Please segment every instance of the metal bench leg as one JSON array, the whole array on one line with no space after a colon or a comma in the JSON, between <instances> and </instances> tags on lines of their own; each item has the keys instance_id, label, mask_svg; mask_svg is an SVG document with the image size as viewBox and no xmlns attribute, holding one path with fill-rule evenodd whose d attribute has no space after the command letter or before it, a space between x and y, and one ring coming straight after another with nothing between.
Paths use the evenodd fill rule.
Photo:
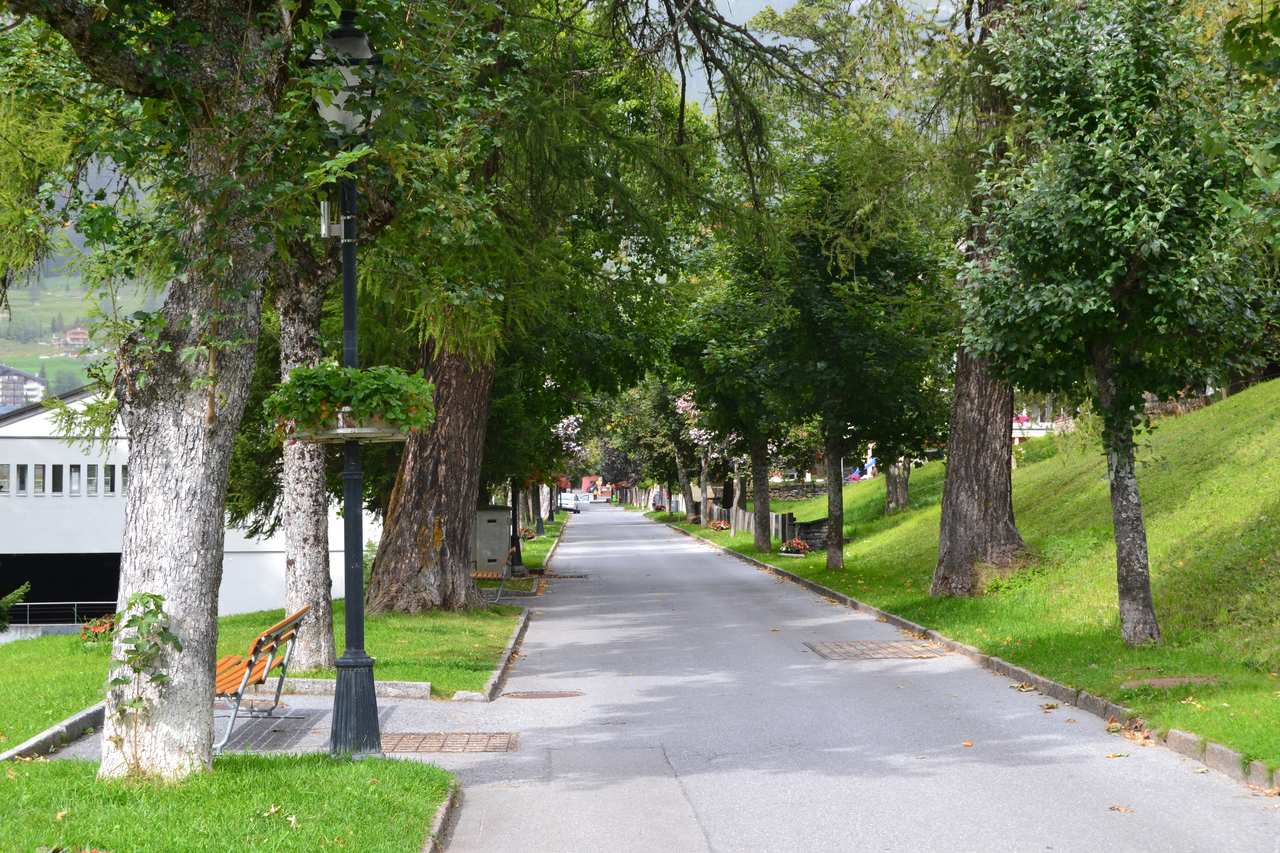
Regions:
<instances>
[{"instance_id":1,"label":"metal bench leg","mask_svg":"<svg viewBox=\"0 0 1280 853\"><path fill-rule=\"evenodd\" d=\"M233 705L231 717L225 732L221 740L214 744L213 751L215 755L219 754L230 739L239 711L243 690L236 696Z\"/></svg>"}]
</instances>

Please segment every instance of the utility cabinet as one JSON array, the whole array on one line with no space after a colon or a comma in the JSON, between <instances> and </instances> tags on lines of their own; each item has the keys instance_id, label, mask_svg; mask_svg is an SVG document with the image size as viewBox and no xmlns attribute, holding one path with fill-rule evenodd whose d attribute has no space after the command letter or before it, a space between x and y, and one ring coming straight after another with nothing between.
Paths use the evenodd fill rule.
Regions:
<instances>
[{"instance_id":1,"label":"utility cabinet","mask_svg":"<svg viewBox=\"0 0 1280 853\"><path fill-rule=\"evenodd\" d=\"M506 507L492 507L477 511L473 532L473 550L477 571L498 571L506 564L511 538L511 509Z\"/></svg>"}]
</instances>

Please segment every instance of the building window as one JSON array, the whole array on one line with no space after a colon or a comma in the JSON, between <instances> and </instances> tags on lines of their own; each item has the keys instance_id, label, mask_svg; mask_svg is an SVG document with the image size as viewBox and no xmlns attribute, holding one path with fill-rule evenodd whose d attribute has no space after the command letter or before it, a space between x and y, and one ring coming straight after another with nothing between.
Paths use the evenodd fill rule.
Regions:
<instances>
[{"instance_id":1,"label":"building window","mask_svg":"<svg viewBox=\"0 0 1280 853\"><path fill-rule=\"evenodd\" d=\"M103 494L110 495L115 494L115 465L103 465Z\"/></svg>"},{"instance_id":2,"label":"building window","mask_svg":"<svg viewBox=\"0 0 1280 853\"><path fill-rule=\"evenodd\" d=\"M10 466L7 464L0 464L0 495L9 495L11 490L10 479Z\"/></svg>"},{"instance_id":3,"label":"building window","mask_svg":"<svg viewBox=\"0 0 1280 853\"><path fill-rule=\"evenodd\" d=\"M63 465L51 465L51 493L55 495L62 495L64 491Z\"/></svg>"},{"instance_id":4,"label":"building window","mask_svg":"<svg viewBox=\"0 0 1280 853\"><path fill-rule=\"evenodd\" d=\"M98 465L89 463L86 467L86 495L96 495L98 483Z\"/></svg>"},{"instance_id":5,"label":"building window","mask_svg":"<svg viewBox=\"0 0 1280 853\"><path fill-rule=\"evenodd\" d=\"M121 489L122 493L127 491L128 485L128 465L121 465Z\"/></svg>"},{"instance_id":6,"label":"building window","mask_svg":"<svg viewBox=\"0 0 1280 853\"><path fill-rule=\"evenodd\" d=\"M46 466L43 464L34 464L34 473L33 494L37 496L41 496L45 494L45 489L46 485L45 478Z\"/></svg>"},{"instance_id":7,"label":"building window","mask_svg":"<svg viewBox=\"0 0 1280 853\"><path fill-rule=\"evenodd\" d=\"M81 465L70 465L68 468L68 490L69 494L75 496L81 493Z\"/></svg>"},{"instance_id":8,"label":"building window","mask_svg":"<svg viewBox=\"0 0 1280 853\"><path fill-rule=\"evenodd\" d=\"M16 468L16 494L25 495L28 489L27 481L28 477L28 465L24 464L19 464L15 466Z\"/></svg>"}]
</instances>

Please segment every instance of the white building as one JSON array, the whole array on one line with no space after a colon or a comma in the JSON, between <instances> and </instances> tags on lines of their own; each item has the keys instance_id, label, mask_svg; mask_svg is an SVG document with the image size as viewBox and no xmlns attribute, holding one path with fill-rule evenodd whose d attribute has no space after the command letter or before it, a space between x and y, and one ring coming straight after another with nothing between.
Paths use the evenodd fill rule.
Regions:
<instances>
[{"instance_id":1,"label":"white building","mask_svg":"<svg viewBox=\"0 0 1280 853\"><path fill-rule=\"evenodd\" d=\"M55 434L50 411L37 403L0 416L0 596L29 578L33 585L27 601L102 601L115 600L124 523L125 493L128 488L128 442L126 437L113 438L108 447L86 451L83 447L69 444ZM284 533L254 539L231 527L226 532L223 574L219 597L219 612L223 615L282 607L284 603ZM329 531L330 564L334 598L343 596L343 534L341 518L331 515ZM62 397L71 405L83 404L90 395L83 390ZM365 516L367 538L378 539L377 522ZM22 611L14 611L14 623L22 621ZM36 615L32 621L54 621ZM57 621L71 621L70 614Z\"/></svg>"}]
</instances>

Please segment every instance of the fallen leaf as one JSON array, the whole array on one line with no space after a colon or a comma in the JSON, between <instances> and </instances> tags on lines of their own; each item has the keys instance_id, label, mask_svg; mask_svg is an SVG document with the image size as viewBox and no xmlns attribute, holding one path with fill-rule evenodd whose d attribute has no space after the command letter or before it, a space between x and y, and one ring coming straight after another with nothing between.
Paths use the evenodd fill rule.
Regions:
<instances>
[{"instance_id":1,"label":"fallen leaf","mask_svg":"<svg viewBox=\"0 0 1280 853\"><path fill-rule=\"evenodd\" d=\"M287 821L293 829L297 829L299 823L298 818L294 815L288 815L286 819Z\"/></svg>"},{"instance_id":2,"label":"fallen leaf","mask_svg":"<svg viewBox=\"0 0 1280 853\"><path fill-rule=\"evenodd\" d=\"M55 817L55 821L61 821L69 815L69 810L64 809L56 813Z\"/></svg>"},{"instance_id":3,"label":"fallen leaf","mask_svg":"<svg viewBox=\"0 0 1280 853\"><path fill-rule=\"evenodd\" d=\"M1107 733L1117 733L1123 730L1123 727L1120 723L1112 721L1107 724L1106 729Z\"/></svg>"},{"instance_id":4,"label":"fallen leaf","mask_svg":"<svg viewBox=\"0 0 1280 853\"><path fill-rule=\"evenodd\" d=\"M1132 813L1133 809L1126 807L1118 805L1113 805L1109 807L1109 810L1113 812L1124 813Z\"/></svg>"},{"instance_id":5,"label":"fallen leaf","mask_svg":"<svg viewBox=\"0 0 1280 853\"><path fill-rule=\"evenodd\" d=\"M379 784L380 780L377 778L372 778L369 780L369 784L372 785Z\"/></svg>"},{"instance_id":6,"label":"fallen leaf","mask_svg":"<svg viewBox=\"0 0 1280 853\"><path fill-rule=\"evenodd\" d=\"M1112 752L1114 753L1108 753L1105 757L1109 759L1129 757L1129 753Z\"/></svg>"},{"instance_id":7,"label":"fallen leaf","mask_svg":"<svg viewBox=\"0 0 1280 853\"><path fill-rule=\"evenodd\" d=\"M1018 683L1009 685L1011 689L1016 689L1020 692L1033 692L1036 688L1030 682L1020 682Z\"/></svg>"},{"instance_id":8,"label":"fallen leaf","mask_svg":"<svg viewBox=\"0 0 1280 853\"><path fill-rule=\"evenodd\" d=\"M1072 718L1068 718L1065 722L1068 724L1077 724L1077 720Z\"/></svg>"},{"instance_id":9,"label":"fallen leaf","mask_svg":"<svg viewBox=\"0 0 1280 853\"><path fill-rule=\"evenodd\" d=\"M1039 706L1043 711L1047 713L1053 710L1058 709L1059 705L1056 703L1043 703Z\"/></svg>"},{"instance_id":10,"label":"fallen leaf","mask_svg":"<svg viewBox=\"0 0 1280 853\"><path fill-rule=\"evenodd\" d=\"M1198 774L1206 774L1210 772L1208 767L1201 767L1203 768L1198 768L1192 771Z\"/></svg>"},{"instance_id":11,"label":"fallen leaf","mask_svg":"<svg viewBox=\"0 0 1280 853\"><path fill-rule=\"evenodd\" d=\"M775 633L781 631L781 629L777 627L772 627L769 631Z\"/></svg>"},{"instance_id":12,"label":"fallen leaf","mask_svg":"<svg viewBox=\"0 0 1280 853\"><path fill-rule=\"evenodd\" d=\"M7 778L11 780L16 778L17 774L11 767L6 769L6 774Z\"/></svg>"},{"instance_id":13,"label":"fallen leaf","mask_svg":"<svg viewBox=\"0 0 1280 853\"><path fill-rule=\"evenodd\" d=\"M967 740L962 742L962 747L966 748L970 748L974 745L972 741Z\"/></svg>"},{"instance_id":14,"label":"fallen leaf","mask_svg":"<svg viewBox=\"0 0 1280 853\"><path fill-rule=\"evenodd\" d=\"M268 810L261 815L264 817L270 817L278 813L282 808L276 804L272 804Z\"/></svg>"}]
</instances>

